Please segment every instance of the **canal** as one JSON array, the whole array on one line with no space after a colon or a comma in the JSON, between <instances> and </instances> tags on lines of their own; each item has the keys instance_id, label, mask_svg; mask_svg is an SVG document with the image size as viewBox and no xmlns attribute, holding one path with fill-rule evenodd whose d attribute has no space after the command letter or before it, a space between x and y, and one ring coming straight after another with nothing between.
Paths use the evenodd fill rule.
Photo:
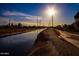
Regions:
<instances>
[{"instance_id":1,"label":"canal","mask_svg":"<svg viewBox=\"0 0 79 59\"><path fill-rule=\"evenodd\" d=\"M40 29L38 30L37 30L29 32L16 35L6 37L2 38L0 38L0 55L26 55L26 53L27 53L29 49L31 49L36 39L38 34L45 29Z\"/></svg>"}]
</instances>

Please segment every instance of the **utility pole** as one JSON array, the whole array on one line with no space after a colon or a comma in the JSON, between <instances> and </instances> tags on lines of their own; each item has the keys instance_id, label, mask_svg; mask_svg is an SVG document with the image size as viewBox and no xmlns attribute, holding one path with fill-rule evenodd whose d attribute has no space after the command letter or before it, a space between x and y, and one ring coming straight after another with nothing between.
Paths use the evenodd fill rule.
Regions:
<instances>
[{"instance_id":1,"label":"utility pole","mask_svg":"<svg viewBox=\"0 0 79 59\"><path fill-rule=\"evenodd\" d=\"M53 15L52 17L52 29L53 27Z\"/></svg>"},{"instance_id":2,"label":"utility pole","mask_svg":"<svg viewBox=\"0 0 79 59\"><path fill-rule=\"evenodd\" d=\"M41 25L41 19L40 21L40 27Z\"/></svg>"},{"instance_id":3,"label":"utility pole","mask_svg":"<svg viewBox=\"0 0 79 59\"><path fill-rule=\"evenodd\" d=\"M50 27L50 20L48 23L48 27Z\"/></svg>"},{"instance_id":4,"label":"utility pole","mask_svg":"<svg viewBox=\"0 0 79 59\"><path fill-rule=\"evenodd\" d=\"M37 17L37 28L38 26L38 15Z\"/></svg>"},{"instance_id":5,"label":"utility pole","mask_svg":"<svg viewBox=\"0 0 79 59\"><path fill-rule=\"evenodd\" d=\"M9 20L9 27L10 25L10 18Z\"/></svg>"}]
</instances>

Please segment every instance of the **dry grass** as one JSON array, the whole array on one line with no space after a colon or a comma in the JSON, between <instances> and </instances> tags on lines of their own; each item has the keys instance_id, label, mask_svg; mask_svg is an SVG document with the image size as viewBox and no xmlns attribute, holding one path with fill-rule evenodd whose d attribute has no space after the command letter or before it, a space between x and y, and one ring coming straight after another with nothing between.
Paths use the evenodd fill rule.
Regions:
<instances>
[{"instance_id":1,"label":"dry grass","mask_svg":"<svg viewBox=\"0 0 79 59\"><path fill-rule=\"evenodd\" d=\"M13 35L22 33L27 32L34 31L32 30L37 30L37 28L27 28L23 29L25 28L21 29L16 29L18 28L12 29L9 28L5 29L0 29L0 37L3 37Z\"/></svg>"}]
</instances>

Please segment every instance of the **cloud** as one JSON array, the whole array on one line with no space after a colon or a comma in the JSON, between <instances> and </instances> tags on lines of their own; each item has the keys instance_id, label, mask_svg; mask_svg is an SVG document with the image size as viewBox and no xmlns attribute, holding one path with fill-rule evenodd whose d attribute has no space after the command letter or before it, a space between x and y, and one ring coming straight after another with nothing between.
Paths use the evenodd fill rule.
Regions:
<instances>
[{"instance_id":1,"label":"cloud","mask_svg":"<svg viewBox=\"0 0 79 59\"><path fill-rule=\"evenodd\" d=\"M36 18L38 17L27 14L19 12L11 11L4 11L6 12L2 13L3 16L7 16L20 18L23 19L21 18L25 19L29 20L28 19L33 21L34 20L38 19Z\"/></svg>"},{"instance_id":2,"label":"cloud","mask_svg":"<svg viewBox=\"0 0 79 59\"><path fill-rule=\"evenodd\" d=\"M36 21L36 17L31 15L19 12L11 11L6 11L2 13L2 15L8 17L12 17L17 20L19 19L19 21L32 21L32 23L35 19Z\"/></svg>"},{"instance_id":3,"label":"cloud","mask_svg":"<svg viewBox=\"0 0 79 59\"><path fill-rule=\"evenodd\" d=\"M21 17L32 16L30 15L18 12L12 11L6 11L1 15L6 16L21 16Z\"/></svg>"},{"instance_id":4,"label":"cloud","mask_svg":"<svg viewBox=\"0 0 79 59\"><path fill-rule=\"evenodd\" d=\"M5 11L5 12L1 14L4 16L15 16L20 17L24 17L26 19L35 20L39 19L37 20L41 20L44 19L42 20L47 19L47 17L39 16L35 16L24 13L12 11Z\"/></svg>"},{"instance_id":5,"label":"cloud","mask_svg":"<svg viewBox=\"0 0 79 59\"><path fill-rule=\"evenodd\" d=\"M4 17L0 17L0 25L5 25L9 23L9 19Z\"/></svg>"},{"instance_id":6,"label":"cloud","mask_svg":"<svg viewBox=\"0 0 79 59\"><path fill-rule=\"evenodd\" d=\"M18 23L16 22L21 22L25 24L27 23L31 24L29 23L34 23L35 24L36 23L37 25L37 19L40 24L40 20L43 24L43 22L48 22L48 20L49 22L48 17L39 16L35 16L24 13L12 11L6 11L2 13L3 16L7 16L5 17L0 17L0 22L1 20L2 22L0 23L4 23L4 22L1 18L4 18L6 22L6 19L8 22L9 18L12 22Z\"/></svg>"}]
</instances>

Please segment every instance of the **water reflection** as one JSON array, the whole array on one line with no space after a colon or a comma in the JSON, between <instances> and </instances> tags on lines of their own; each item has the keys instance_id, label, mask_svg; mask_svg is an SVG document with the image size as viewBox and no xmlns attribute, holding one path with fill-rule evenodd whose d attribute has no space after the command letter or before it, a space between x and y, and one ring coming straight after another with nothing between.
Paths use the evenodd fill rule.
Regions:
<instances>
[{"instance_id":1,"label":"water reflection","mask_svg":"<svg viewBox=\"0 0 79 59\"><path fill-rule=\"evenodd\" d=\"M33 31L26 33L16 35L10 36L3 38L0 39L0 52L9 52L10 55L26 55L25 52L27 52L32 46L34 42L37 37L37 36L40 32L44 30L45 29L39 29L41 30L36 31L38 30L34 31Z\"/></svg>"}]
</instances>

